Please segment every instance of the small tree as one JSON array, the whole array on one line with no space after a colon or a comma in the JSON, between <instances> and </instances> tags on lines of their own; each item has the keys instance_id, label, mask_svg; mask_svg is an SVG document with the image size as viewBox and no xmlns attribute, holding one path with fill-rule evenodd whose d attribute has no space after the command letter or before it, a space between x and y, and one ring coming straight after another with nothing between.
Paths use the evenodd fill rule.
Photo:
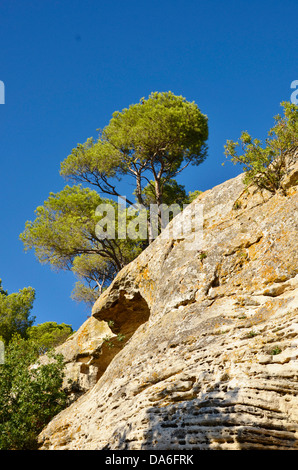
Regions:
<instances>
[{"instance_id":1,"label":"small tree","mask_svg":"<svg viewBox=\"0 0 298 470\"><path fill-rule=\"evenodd\" d=\"M160 93L151 93L147 100L143 99L121 112L115 112L109 123L100 133L97 141L90 137L84 144L79 144L61 164L61 175L75 183L91 184L99 192L80 186L67 187L58 194L51 193L44 205L37 208L35 222L27 221L25 231L20 235L26 249L34 248L38 260L43 263L49 263L55 268L72 270L79 279L71 296L77 300L85 300L91 303L113 279L119 270L136 257L154 239L150 224L150 218L146 217L147 230L144 237L143 230L143 222L139 224L139 234L135 237L123 237L123 215L129 234L133 224L128 223L134 218L133 210L139 210L140 220L144 220L143 206L148 206L149 200L158 206L157 213L161 230L161 203L177 198L172 202L184 201L185 190L173 179L189 165L199 165L206 159L208 132L208 119L201 112L196 104L189 102L181 96L175 96L172 92ZM122 234L111 237L98 235L96 228L101 219L95 208L106 203L114 206L116 214L115 224L122 227ZM137 202L119 193L117 182L124 176L133 177L134 185L133 191ZM124 197L126 204L123 210L119 210L120 204L110 199L103 199L101 195Z\"/></svg>"},{"instance_id":2,"label":"small tree","mask_svg":"<svg viewBox=\"0 0 298 470\"><path fill-rule=\"evenodd\" d=\"M63 324L65 323L59 324L50 321L38 325L34 325L27 329L27 337L36 344L39 349L39 354L43 354L59 345L63 343L73 332L71 325Z\"/></svg>"},{"instance_id":3,"label":"small tree","mask_svg":"<svg viewBox=\"0 0 298 470\"><path fill-rule=\"evenodd\" d=\"M278 115L274 117L275 124L268 133L268 137L265 141L264 147L259 139L253 139L247 131L241 133L240 143L228 139L225 149L225 155L231 158L232 163L242 163L245 174L244 183L248 185L252 183L256 184L259 188L263 188L273 192L277 191L280 187L281 181L286 169L286 158L289 153L298 147L298 106L287 102L280 103L284 109L284 117ZM243 153L239 155L236 148L241 145Z\"/></svg>"},{"instance_id":4,"label":"small tree","mask_svg":"<svg viewBox=\"0 0 298 470\"><path fill-rule=\"evenodd\" d=\"M72 269L74 273L80 280L76 283L71 295L72 299L78 302L82 301L86 303L90 306L92 306L97 298L110 283L113 280L117 273L117 269L114 264L110 262L110 260L94 254L84 254L74 258Z\"/></svg>"},{"instance_id":5,"label":"small tree","mask_svg":"<svg viewBox=\"0 0 298 470\"><path fill-rule=\"evenodd\" d=\"M180 173L189 165L200 165L206 157L207 150L208 128L207 117L203 115L196 104L187 101L184 97L175 95L171 92L160 93L156 92L151 94L146 101L143 97L139 103L130 106L120 112L115 112L109 123L101 132L96 142L91 138L87 140L85 144L79 144L61 165L61 175L73 181L88 183L96 186L101 193L119 196L115 179L119 179L124 175L133 176L137 203L144 204L143 189L152 179L156 205L160 206L163 202L164 185ZM134 201L126 200L131 206Z\"/></svg>"},{"instance_id":6,"label":"small tree","mask_svg":"<svg viewBox=\"0 0 298 470\"><path fill-rule=\"evenodd\" d=\"M27 221L24 232L20 235L26 250L34 249L39 262L49 264L54 268L60 270L71 270L80 279L80 283L76 285L73 296L76 300L85 300L89 302L98 297L105 286L109 284L118 272L141 252L142 247L139 241L117 237L118 209L118 204L111 200L101 198L96 191L78 186L71 187L67 186L59 193L51 193L47 201L41 206L36 209L36 219L32 221ZM103 205L109 206L115 214L115 238L99 238L96 232L97 225L102 219L102 214L97 214L97 208ZM82 285L81 279L86 281L88 285Z\"/></svg>"},{"instance_id":7,"label":"small tree","mask_svg":"<svg viewBox=\"0 0 298 470\"><path fill-rule=\"evenodd\" d=\"M35 290L31 287L29 287L22 289L17 293L8 294L8 292L3 290L1 280L0 281L0 337L7 345L14 334L19 334L23 337L26 337L27 329L34 323L35 317L29 315L33 307L33 303L35 299Z\"/></svg>"},{"instance_id":8,"label":"small tree","mask_svg":"<svg viewBox=\"0 0 298 470\"><path fill-rule=\"evenodd\" d=\"M66 406L67 400L66 394L61 388L63 380L63 360L61 355L51 355L51 361L46 365L38 365L39 346L30 340L26 340L17 335L13 337L5 350L5 363L0 366L0 450L29 450L37 448L37 436L49 421Z\"/></svg>"}]
</instances>

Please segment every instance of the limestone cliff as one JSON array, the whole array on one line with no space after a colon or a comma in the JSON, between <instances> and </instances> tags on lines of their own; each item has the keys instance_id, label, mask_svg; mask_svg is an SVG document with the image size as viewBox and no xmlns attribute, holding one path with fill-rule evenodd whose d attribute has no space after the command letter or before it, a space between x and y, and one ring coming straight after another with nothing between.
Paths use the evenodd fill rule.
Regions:
<instances>
[{"instance_id":1,"label":"limestone cliff","mask_svg":"<svg viewBox=\"0 0 298 470\"><path fill-rule=\"evenodd\" d=\"M298 165L297 154L292 157L284 183L284 190L274 195L251 187L245 191L241 175L201 194L193 204L202 203L204 212L204 249L190 251L185 249L191 231L182 239L170 239L160 236L135 260L121 271L110 287L95 303L91 317L61 349L67 352L69 370L74 370L80 392L90 389L51 421L38 438L42 449L298 449L298 258L297 241L298 219Z\"/></svg>"}]
</instances>

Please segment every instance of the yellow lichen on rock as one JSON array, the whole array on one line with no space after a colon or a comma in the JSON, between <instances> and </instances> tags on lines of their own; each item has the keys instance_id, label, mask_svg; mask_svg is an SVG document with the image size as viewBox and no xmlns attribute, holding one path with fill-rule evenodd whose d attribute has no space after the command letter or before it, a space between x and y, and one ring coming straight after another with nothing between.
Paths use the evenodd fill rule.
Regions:
<instances>
[{"instance_id":1,"label":"yellow lichen on rock","mask_svg":"<svg viewBox=\"0 0 298 470\"><path fill-rule=\"evenodd\" d=\"M188 235L178 243L160 236L135 260L123 269L93 307L91 320L63 347L70 350L76 365L85 353L97 350L98 381L91 386L90 390L52 420L39 437L40 449L153 449L190 450L197 449L298 449L298 254L297 245L298 223L298 199L296 169L292 166L284 180L286 191L274 194L251 187L245 190L241 175L200 195L199 200L204 206L203 248L189 250ZM98 324L98 332L91 332L89 326L112 320L116 354L111 354L108 347L97 342L97 336L104 335ZM115 337L126 334L127 339L120 344ZM174 220L183 223L180 213Z\"/></svg>"}]
</instances>

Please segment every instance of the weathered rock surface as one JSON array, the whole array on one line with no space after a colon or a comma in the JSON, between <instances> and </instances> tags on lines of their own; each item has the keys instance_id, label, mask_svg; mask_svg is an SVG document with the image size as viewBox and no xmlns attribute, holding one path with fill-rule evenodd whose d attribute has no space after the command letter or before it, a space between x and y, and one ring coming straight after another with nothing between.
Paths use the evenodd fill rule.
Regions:
<instances>
[{"instance_id":1,"label":"weathered rock surface","mask_svg":"<svg viewBox=\"0 0 298 470\"><path fill-rule=\"evenodd\" d=\"M106 342L116 336L111 330L106 322L97 320L95 317L90 317L79 329L79 330L67 339L64 344L56 348L56 353L62 353L66 364L65 369L64 388L68 390L71 400L76 398L91 388L97 381L100 375L100 371L105 365L111 361L110 355L105 352ZM42 360L42 362L47 361L47 355Z\"/></svg>"},{"instance_id":2,"label":"weathered rock surface","mask_svg":"<svg viewBox=\"0 0 298 470\"><path fill-rule=\"evenodd\" d=\"M190 250L187 244L193 234L190 229L183 239L159 237L134 261L123 269L110 287L95 303L88 327L107 322L114 334L115 348L110 348L101 340L91 347L85 345L87 367L96 362L96 378L89 380L91 388L68 408L55 417L39 436L40 449L298 449L298 257L297 242L298 220L297 162L295 158L285 180L285 193L281 192L274 195L251 188L245 191L241 175L202 194L193 204L203 204L204 215L203 248ZM73 368L83 356L76 352L68 357L74 357ZM69 344L77 352L77 339L72 337ZM125 336L125 345L116 339L119 334ZM175 224L182 218L182 214L174 218ZM96 342L97 333L90 333Z\"/></svg>"}]
</instances>

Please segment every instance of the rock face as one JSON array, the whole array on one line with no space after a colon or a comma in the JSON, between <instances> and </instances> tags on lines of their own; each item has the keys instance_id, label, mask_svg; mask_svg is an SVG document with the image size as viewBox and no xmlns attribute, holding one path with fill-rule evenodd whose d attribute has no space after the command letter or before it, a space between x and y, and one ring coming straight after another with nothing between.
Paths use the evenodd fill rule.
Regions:
<instances>
[{"instance_id":1,"label":"rock face","mask_svg":"<svg viewBox=\"0 0 298 470\"><path fill-rule=\"evenodd\" d=\"M71 401L77 398L92 387L97 381L101 370L107 363L111 361L111 353L104 353L107 340L112 342L112 338L116 336L112 332L107 323L103 321L99 321L94 317L90 317L79 329L78 331L67 339L64 344L56 348L56 353L63 353L65 364L65 375L63 388L67 390ZM40 362L48 362L48 356L44 356Z\"/></svg>"},{"instance_id":2,"label":"rock face","mask_svg":"<svg viewBox=\"0 0 298 470\"><path fill-rule=\"evenodd\" d=\"M135 260L121 271L112 284L95 303L87 331L99 324L113 330L113 348L101 340L84 348L90 352L80 364L95 365L96 373L92 369L87 392L52 420L39 437L41 449L245 449L298 449L298 257L297 242L298 224L297 153L286 175L284 190L274 195L251 187L245 190L241 175L202 194L192 204L204 204L203 247L191 250L185 246L193 234L191 230L179 239L160 236ZM69 356L75 368L83 356L76 353ZM71 338L72 350L76 350L78 337ZM171 224L182 221L183 214L179 214Z\"/></svg>"}]
</instances>

